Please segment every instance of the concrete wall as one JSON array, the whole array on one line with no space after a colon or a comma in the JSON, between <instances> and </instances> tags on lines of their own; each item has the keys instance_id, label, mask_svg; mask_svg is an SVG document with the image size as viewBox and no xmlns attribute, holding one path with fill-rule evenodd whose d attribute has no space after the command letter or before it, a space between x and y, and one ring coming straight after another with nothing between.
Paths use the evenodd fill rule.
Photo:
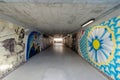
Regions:
<instances>
[{"instance_id":1,"label":"concrete wall","mask_svg":"<svg viewBox=\"0 0 120 80\"><path fill-rule=\"evenodd\" d=\"M64 38L64 43L67 47L72 48L72 34L70 34Z\"/></svg>"},{"instance_id":2,"label":"concrete wall","mask_svg":"<svg viewBox=\"0 0 120 80\"><path fill-rule=\"evenodd\" d=\"M43 36L43 34L36 30L29 30L28 28L28 30L20 26L4 20L0 20L0 78L1 78L8 74L9 72L14 70L19 66L28 60L29 58L42 51L49 47L52 43L52 39L51 39L47 36L48 37ZM33 45L34 43L34 47Z\"/></svg>"},{"instance_id":3,"label":"concrete wall","mask_svg":"<svg viewBox=\"0 0 120 80\"><path fill-rule=\"evenodd\" d=\"M80 55L90 63L101 71L103 72L110 77L115 80L120 80L120 16L116 16L118 17L115 17L111 19L94 26L89 27L82 31L82 34L81 32L77 33L80 35L78 39L79 41L78 45L79 47L78 51Z\"/></svg>"},{"instance_id":4,"label":"concrete wall","mask_svg":"<svg viewBox=\"0 0 120 80\"><path fill-rule=\"evenodd\" d=\"M63 41L65 45L66 46L72 49L73 51L78 52L79 51L78 48L80 46L78 46L80 35L81 37L80 33L81 35L82 30L79 32L77 32L73 34L69 34L68 36L64 37Z\"/></svg>"},{"instance_id":5,"label":"concrete wall","mask_svg":"<svg viewBox=\"0 0 120 80\"><path fill-rule=\"evenodd\" d=\"M25 37L26 39L24 28L15 24L13 24L9 22L2 20L0 20L0 77L5 76L3 75L9 72L9 71L14 69L15 67L19 65L25 61Z\"/></svg>"},{"instance_id":6,"label":"concrete wall","mask_svg":"<svg viewBox=\"0 0 120 80\"><path fill-rule=\"evenodd\" d=\"M42 42L40 43L42 43L41 47L41 51L43 51L49 47L53 44L53 41L50 37L43 34Z\"/></svg>"}]
</instances>

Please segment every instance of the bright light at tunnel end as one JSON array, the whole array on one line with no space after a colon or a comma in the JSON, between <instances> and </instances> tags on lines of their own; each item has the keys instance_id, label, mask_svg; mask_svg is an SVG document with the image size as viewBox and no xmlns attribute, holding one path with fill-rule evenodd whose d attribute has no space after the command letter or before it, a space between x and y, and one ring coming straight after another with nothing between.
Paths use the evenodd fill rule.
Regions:
<instances>
[{"instance_id":1,"label":"bright light at tunnel end","mask_svg":"<svg viewBox=\"0 0 120 80\"><path fill-rule=\"evenodd\" d=\"M54 38L54 41L61 41L62 43L63 39L64 38Z\"/></svg>"}]
</instances>

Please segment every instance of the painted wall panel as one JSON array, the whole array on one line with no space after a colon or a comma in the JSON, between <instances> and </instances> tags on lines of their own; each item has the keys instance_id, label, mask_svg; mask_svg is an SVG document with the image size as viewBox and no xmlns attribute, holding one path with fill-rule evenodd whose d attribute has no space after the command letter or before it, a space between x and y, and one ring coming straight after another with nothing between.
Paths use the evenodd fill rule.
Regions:
<instances>
[{"instance_id":1,"label":"painted wall panel","mask_svg":"<svg viewBox=\"0 0 120 80\"><path fill-rule=\"evenodd\" d=\"M41 50L40 46L41 48L40 44L41 40L40 42L41 38L41 34L38 32L34 31L30 33L28 39L27 46L27 48L26 52L27 50L26 56L27 60L41 51Z\"/></svg>"},{"instance_id":2,"label":"painted wall panel","mask_svg":"<svg viewBox=\"0 0 120 80\"><path fill-rule=\"evenodd\" d=\"M41 49L42 51L46 49L52 45L53 40L48 36L44 34L43 35L43 39L42 37L41 42L42 46L41 44Z\"/></svg>"},{"instance_id":3,"label":"painted wall panel","mask_svg":"<svg viewBox=\"0 0 120 80\"><path fill-rule=\"evenodd\" d=\"M31 34L28 35L27 45L26 56L26 61L38 53L44 50L50 46L52 42L50 38L47 36L43 36L45 35L37 31L33 31L29 33Z\"/></svg>"},{"instance_id":4,"label":"painted wall panel","mask_svg":"<svg viewBox=\"0 0 120 80\"><path fill-rule=\"evenodd\" d=\"M120 80L120 16L116 17L115 17L107 21L101 23L101 24L91 27L87 28L81 38L79 42L79 49L81 53L82 56L89 62L96 67L109 76L115 80Z\"/></svg>"},{"instance_id":5,"label":"painted wall panel","mask_svg":"<svg viewBox=\"0 0 120 80\"><path fill-rule=\"evenodd\" d=\"M8 22L9 21L0 20L0 78L7 74L11 71L18 67L20 65L24 62L28 60L28 59L41 51L41 49L45 49L51 45L52 41L49 37L43 37L43 35L39 32L30 30L27 32L24 31L26 30L22 27L12 23ZM28 34L29 33L31 34Z\"/></svg>"},{"instance_id":6,"label":"painted wall panel","mask_svg":"<svg viewBox=\"0 0 120 80\"><path fill-rule=\"evenodd\" d=\"M42 43L41 48L42 51L46 49L52 45L52 42L50 38L49 37L47 38L43 37L42 40L41 45Z\"/></svg>"},{"instance_id":7,"label":"painted wall panel","mask_svg":"<svg viewBox=\"0 0 120 80\"><path fill-rule=\"evenodd\" d=\"M22 28L22 27L11 23L3 20L0 20L0 77L1 77L8 72L13 69L17 66L24 62L25 58L24 59L25 55L25 51L24 53L25 49L25 35L24 28Z\"/></svg>"},{"instance_id":8,"label":"painted wall panel","mask_svg":"<svg viewBox=\"0 0 120 80\"><path fill-rule=\"evenodd\" d=\"M72 40L73 42L72 38L72 34L70 34L64 38L64 43L67 47L72 48Z\"/></svg>"},{"instance_id":9,"label":"painted wall panel","mask_svg":"<svg viewBox=\"0 0 120 80\"><path fill-rule=\"evenodd\" d=\"M78 48L76 45L77 45L77 33L74 33L72 36L72 48L71 49L76 52L77 52Z\"/></svg>"},{"instance_id":10,"label":"painted wall panel","mask_svg":"<svg viewBox=\"0 0 120 80\"><path fill-rule=\"evenodd\" d=\"M77 51L80 56L82 56L82 54L80 53L82 53L80 49L80 44L79 44L82 37L85 31L84 30L80 30L77 34L77 42L76 46L78 47L78 51Z\"/></svg>"}]
</instances>

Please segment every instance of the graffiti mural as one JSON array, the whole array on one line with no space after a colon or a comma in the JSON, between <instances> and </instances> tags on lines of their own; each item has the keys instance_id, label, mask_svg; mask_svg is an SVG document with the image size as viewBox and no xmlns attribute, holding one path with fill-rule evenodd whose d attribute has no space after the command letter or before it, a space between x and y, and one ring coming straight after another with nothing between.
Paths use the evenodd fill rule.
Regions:
<instances>
[{"instance_id":1,"label":"graffiti mural","mask_svg":"<svg viewBox=\"0 0 120 80\"><path fill-rule=\"evenodd\" d=\"M85 32L85 30L82 30L78 32L77 35L77 40L78 38L77 43L79 43L79 42L84 34ZM80 48L81 46L78 44L77 44L78 49L78 53L81 57L82 56Z\"/></svg>"},{"instance_id":2,"label":"graffiti mural","mask_svg":"<svg viewBox=\"0 0 120 80\"><path fill-rule=\"evenodd\" d=\"M90 27L85 30L85 33L84 33L82 38L80 39L79 46L82 57L83 57L89 62L97 68L99 69L106 74L115 80L120 80L120 16L116 17L115 17L96 26Z\"/></svg>"},{"instance_id":3,"label":"graffiti mural","mask_svg":"<svg viewBox=\"0 0 120 80\"><path fill-rule=\"evenodd\" d=\"M94 26L96 27L92 28L88 34L87 38L88 42L87 40L88 43L87 44L88 54L91 60L92 61L96 64L100 66L100 65L109 63L113 58L114 52L116 47L114 34L108 27L104 26Z\"/></svg>"},{"instance_id":4,"label":"graffiti mural","mask_svg":"<svg viewBox=\"0 0 120 80\"><path fill-rule=\"evenodd\" d=\"M24 59L25 53L24 54L25 49L25 42L23 33L24 34L25 34L24 29L24 28L6 21L0 20L0 77L3 77L1 76L7 73L11 70L12 70L19 65L25 61L25 57ZM23 35L22 36L22 37L19 36ZM17 30L19 31L16 31Z\"/></svg>"},{"instance_id":5,"label":"graffiti mural","mask_svg":"<svg viewBox=\"0 0 120 80\"><path fill-rule=\"evenodd\" d=\"M3 46L3 47L11 53L13 53L14 52L15 40L14 38L9 38L11 39L7 39L3 41L2 40Z\"/></svg>"},{"instance_id":6,"label":"graffiti mural","mask_svg":"<svg viewBox=\"0 0 120 80\"><path fill-rule=\"evenodd\" d=\"M26 58L27 60L41 51L41 45L40 47L41 42L40 44L41 40L41 34L37 32L33 31L34 32L31 32L28 38L27 49L27 53Z\"/></svg>"}]
</instances>

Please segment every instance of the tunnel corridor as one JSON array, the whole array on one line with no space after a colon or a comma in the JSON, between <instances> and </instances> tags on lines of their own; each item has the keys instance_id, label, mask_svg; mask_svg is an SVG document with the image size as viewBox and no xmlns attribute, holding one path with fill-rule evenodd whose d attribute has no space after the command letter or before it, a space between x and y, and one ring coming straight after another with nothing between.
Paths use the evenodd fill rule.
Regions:
<instances>
[{"instance_id":1,"label":"tunnel corridor","mask_svg":"<svg viewBox=\"0 0 120 80\"><path fill-rule=\"evenodd\" d=\"M89 64L81 58L80 57L78 54L66 47L60 43L55 43L55 44L46 50L37 55L32 58L26 63L13 72L3 79L4 80L107 80L107 78L101 74Z\"/></svg>"},{"instance_id":2,"label":"tunnel corridor","mask_svg":"<svg viewBox=\"0 0 120 80\"><path fill-rule=\"evenodd\" d=\"M0 80L120 80L120 0L0 0Z\"/></svg>"}]
</instances>

